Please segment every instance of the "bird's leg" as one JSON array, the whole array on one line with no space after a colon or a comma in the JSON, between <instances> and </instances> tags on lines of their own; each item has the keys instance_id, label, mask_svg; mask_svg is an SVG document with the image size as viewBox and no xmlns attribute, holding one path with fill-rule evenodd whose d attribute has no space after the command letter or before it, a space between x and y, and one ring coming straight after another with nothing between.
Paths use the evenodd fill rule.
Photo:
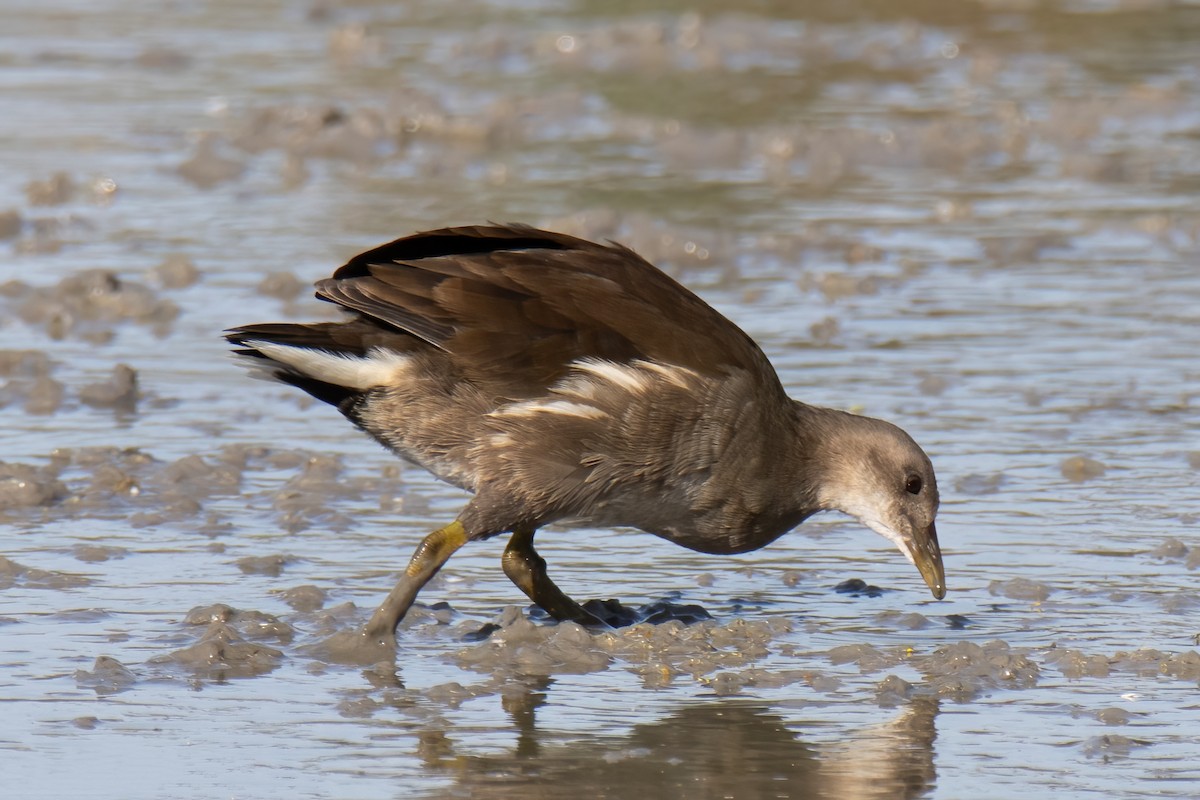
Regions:
<instances>
[{"instance_id":1,"label":"bird's leg","mask_svg":"<svg viewBox=\"0 0 1200 800\"><path fill-rule=\"evenodd\" d=\"M420 590L438 571L453 554L468 541L468 535L461 522L455 521L429 534L416 549L404 574L372 616L363 632L365 636L374 641L386 641L393 638L396 627L408 611Z\"/></svg>"},{"instance_id":2,"label":"bird's leg","mask_svg":"<svg viewBox=\"0 0 1200 800\"><path fill-rule=\"evenodd\" d=\"M502 565L507 577L536 604L558 621L573 621L583 625L599 627L607 627L604 623L566 595L548 577L545 562L533 548L533 539L536 528L519 526L513 529L513 534L502 556Z\"/></svg>"}]
</instances>

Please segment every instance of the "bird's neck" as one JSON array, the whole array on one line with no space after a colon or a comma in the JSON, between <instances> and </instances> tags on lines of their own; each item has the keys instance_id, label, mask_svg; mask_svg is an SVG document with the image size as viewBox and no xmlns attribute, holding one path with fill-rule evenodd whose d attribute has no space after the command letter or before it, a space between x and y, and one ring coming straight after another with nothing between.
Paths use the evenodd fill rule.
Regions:
<instances>
[{"instance_id":1,"label":"bird's neck","mask_svg":"<svg viewBox=\"0 0 1200 800\"><path fill-rule=\"evenodd\" d=\"M838 472L852 446L853 432L859 419L856 415L834 409L808 405L792 400L787 435L779 437L789 442L786 451L779 456L791 480L790 491L795 506L810 515L820 511L841 510L829 488L839 481Z\"/></svg>"}]
</instances>

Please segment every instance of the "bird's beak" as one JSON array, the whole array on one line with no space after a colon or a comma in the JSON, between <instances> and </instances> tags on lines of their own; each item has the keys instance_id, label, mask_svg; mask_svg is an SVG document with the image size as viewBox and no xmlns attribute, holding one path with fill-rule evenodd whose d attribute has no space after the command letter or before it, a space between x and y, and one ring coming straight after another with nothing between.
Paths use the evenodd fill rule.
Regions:
<instances>
[{"instance_id":1,"label":"bird's beak","mask_svg":"<svg viewBox=\"0 0 1200 800\"><path fill-rule=\"evenodd\" d=\"M941 600L946 594L944 568L934 523L932 521L926 529L914 531L912 540L908 543L908 555L919 571L936 599Z\"/></svg>"},{"instance_id":2,"label":"bird's beak","mask_svg":"<svg viewBox=\"0 0 1200 800\"><path fill-rule=\"evenodd\" d=\"M943 563L934 523L932 521L926 528L919 528L906 519L898 519L896 526L890 526L873 517L860 518L863 523L890 541L915 565L929 587L934 597L939 600L945 598L946 590Z\"/></svg>"}]
</instances>

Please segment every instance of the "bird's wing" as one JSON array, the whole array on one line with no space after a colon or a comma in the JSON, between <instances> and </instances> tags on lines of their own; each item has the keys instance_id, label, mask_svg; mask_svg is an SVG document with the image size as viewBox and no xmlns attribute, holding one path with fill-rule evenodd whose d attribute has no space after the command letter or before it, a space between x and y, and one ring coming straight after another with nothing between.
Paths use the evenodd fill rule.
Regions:
<instances>
[{"instance_id":1,"label":"bird's wing","mask_svg":"<svg viewBox=\"0 0 1200 800\"><path fill-rule=\"evenodd\" d=\"M406 237L361 254L336 271L332 278L317 282L317 296L419 338L446 352L466 375L478 380L535 391L561 378L577 360L594 359L623 363L640 358L712 375L742 370L777 385L773 368L753 340L705 302L632 251L615 243L604 245L520 225L447 228Z\"/></svg>"}]
</instances>

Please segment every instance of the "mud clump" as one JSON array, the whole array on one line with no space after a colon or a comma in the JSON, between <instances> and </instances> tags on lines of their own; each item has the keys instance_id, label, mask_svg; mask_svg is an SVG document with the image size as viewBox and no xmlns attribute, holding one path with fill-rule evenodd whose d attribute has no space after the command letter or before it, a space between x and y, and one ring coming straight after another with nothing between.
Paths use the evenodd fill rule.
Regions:
<instances>
[{"instance_id":1,"label":"mud clump","mask_svg":"<svg viewBox=\"0 0 1200 800\"><path fill-rule=\"evenodd\" d=\"M45 352L34 350L0 350L0 377L7 379L0 387L0 407L20 403L27 414L44 415L53 414L61 407L65 392L63 384L52 377L53 362Z\"/></svg>"},{"instance_id":2,"label":"mud clump","mask_svg":"<svg viewBox=\"0 0 1200 800\"><path fill-rule=\"evenodd\" d=\"M99 563L111 560L123 558L129 553L125 548L79 543L72 550L73 555L77 560L89 563Z\"/></svg>"},{"instance_id":3,"label":"mud clump","mask_svg":"<svg viewBox=\"0 0 1200 800\"><path fill-rule=\"evenodd\" d=\"M247 641L228 621L216 620L209 623L196 643L166 655L151 658L150 663L161 664L171 664L186 669L200 677L212 680L225 680L231 678L251 678L271 672L283 662L283 652L262 644ZM232 619L245 627L248 619L240 618L241 613L229 608ZM202 609L203 613L193 610L199 616L212 615L211 609Z\"/></svg>"},{"instance_id":4,"label":"mud clump","mask_svg":"<svg viewBox=\"0 0 1200 800\"><path fill-rule=\"evenodd\" d=\"M13 239L20 235L23 228L23 221L19 212L15 209L9 209L4 211L0 212L0 240Z\"/></svg>"},{"instance_id":5,"label":"mud clump","mask_svg":"<svg viewBox=\"0 0 1200 800\"><path fill-rule=\"evenodd\" d=\"M280 527L297 530L317 523L339 530L351 524L348 515L329 511L339 499L367 500L405 496L398 470L384 470L382 474L344 474L340 460L299 450L276 449L255 445L234 444L209 453L187 455L166 463L137 448L101 447L63 448L52 451L45 466L0 462L0 519L42 520L55 515L122 520L125 526L135 529L195 520L193 528L212 538L233 530L223 518L225 512L210 505L240 492L246 472L279 471L293 473L281 489L277 482L246 496L251 506L277 516ZM246 562L252 571L272 573L290 563L287 556L277 564Z\"/></svg>"},{"instance_id":6,"label":"mud clump","mask_svg":"<svg viewBox=\"0 0 1200 800\"><path fill-rule=\"evenodd\" d=\"M834 587L834 591L839 594L844 594L855 598L862 597L875 598L880 597L885 593L883 589L877 586L869 584L860 579L852 578L838 584Z\"/></svg>"},{"instance_id":7,"label":"mud clump","mask_svg":"<svg viewBox=\"0 0 1200 800\"><path fill-rule=\"evenodd\" d=\"M0 590L8 589L18 585L24 587L57 590L78 588L89 585L93 582L88 577L68 573L31 568L0 555Z\"/></svg>"},{"instance_id":8,"label":"mud clump","mask_svg":"<svg viewBox=\"0 0 1200 800\"><path fill-rule=\"evenodd\" d=\"M1058 667L1065 677L1072 680L1087 677L1107 677L1110 673L1109 659L1100 655L1089 655L1077 649L1067 648L1056 649L1048 653L1045 659L1045 663Z\"/></svg>"},{"instance_id":9,"label":"mud clump","mask_svg":"<svg viewBox=\"0 0 1200 800\"><path fill-rule=\"evenodd\" d=\"M54 206L64 204L71 200L76 191L76 184L69 174L60 171L43 180L35 180L26 184L25 189L26 199L30 206Z\"/></svg>"},{"instance_id":10,"label":"mud clump","mask_svg":"<svg viewBox=\"0 0 1200 800\"><path fill-rule=\"evenodd\" d=\"M1001 688L1029 688L1036 685L1040 674L1039 667L1022 652L1014 651L1006 642L994 640L983 645L965 641L941 648L929 655L912 657L911 663L925 675L927 684L936 694L963 702L973 699L985 691Z\"/></svg>"},{"instance_id":11,"label":"mud clump","mask_svg":"<svg viewBox=\"0 0 1200 800\"><path fill-rule=\"evenodd\" d=\"M8 377L17 376L31 376L48 372L50 367L50 359L44 352L36 350L2 350L0 354L0 376Z\"/></svg>"},{"instance_id":12,"label":"mud clump","mask_svg":"<svg viewBox=\"0 0 1200 800\"><path fill-rule=\"evenodd\" d=\"M1106 471L1106 465L1099 461L1086 457L1076 456L1064 460L1061 465L1061 471L1064 478L1074 482L1082 482L1103 476Z\"/></svg>"},{"instance_id":13,"label":"mud clump","mask_svg":"<svg viewBox=\"0 0 1200 800\"><path fill-rule=\"evenodd\" d=\"M76 683L80 688L89 688L93 690L99 695L109 695L130 689L137 681L137 677L131 670L117 660L107 656L100 656L96 660L91 670L77 670L74 675Z\"/></svg>"},{"instance_id":14,"label":"mud clump","mask_svg":"<svg viewBox=\"0 0 1200 800\"><path fill-rule=\"evenodd\" d=\"M909 682L893 674L888 676L876 686L876 702L882 707L893 707L906 704L909 700L917 694L917 688Z\"/></svg>"},{"instance_id":15,"label":"mud clump","mask_svg":"<svg viewBox=\"0 0 1200 800\"><path fill-rule=\"evenodd\" d=\"M381 484L370 479L343 478L344 466L338 457L307 452L299 464L299 474L290 478L274 496L272 503L278 515L279 524L290 533L295 533L317 525L336 531L346 530L351 524L350 518L330 507L339 499L362 498L364 492L377 490Z\"/></svg>"},{"instance_id":16,"label":"mud clump","mask_svg":"<svg viewBox=\"0 0 1200 800\"><path fill-rule=\"evenodd\" d=\"M328 105L298 106L272 106L256 109L237 123L230 139L234 146L248 153L259 153L269 150L280 150L300 158L321 158L363 163L394 154L405 135L404 118L376 108L365 107L349 109Z\"/></svg>"},{"instance_id":17,"label":"mud clump","mask_svg":"<svg viewBox=\"0 0 1200 800\"><path fill-rule=\"evenodd\" d=\"M217 623L228 625L243 637L254 640L273 640L282 643L291 642L296 634L292 626L272 615L252 610L240 610L223 603L218 603L208 606L192 608L185 617L185 623L191 625L211 625Z\"/></svg>"},{"instance_id":18,"label":"mud clump","mask_svg":"<svg viewBox=\"0 0 1200 800\"><path fill-rule=\"evenodd\" d=\"M241 471L221 458L208 458L198 455L187 455L169 464L159 474L159 478L153 484L163 490L194 498L204 498L216 495L231 495L237 493L241 482Z\"/></svg>"},{"instance_id":19,"label":"mud clump","mask_svg":"<svg viewBox=\"0 0 1200 800\"><path fill-rule=\"evenodd\" d=\"M180 312L179 307L169 300L158 297L148 286L131 281L123 280L110 270L92 269L78 272L49 287L35 287L16 281L6 284L2 294L8 311L29 325L41 328L53 339L63 339L72 336L99 343L110 341L115 334L114 326L126 322L147 326L160 336L167 335Z\"/></svg>"},{"instance_id":20,"label":"mud clump","mask_svg":"<svg viewBox=\"0 0 1200 800\"><path fill-rule=\"evenodd\" d=\"M456 659L460 665L466 667L484 668L490 671L501 665L526 674L586 673L605 670L612 659L582 626L569 622L548 626L538 626L519 613L511 622L497 630L481 646L457 652Z\"/></svg>"},{"instance_id":21,"label":"mud clump","mask_svg":"<svg viewBox=\"0 0 1200 800\"><path fill-rule=\"evenodd\" d=\"M709 618L689 624L677 618L656 624L645 622L611 630L591 631L574 623L538 624L524 615L519 607L511 606L477 632L470 621L461 623L448 631L468 642L487 636L477 645L458 650L454 655L455 663L466 669L491 674L518 674L533 675L576 674L604 671L614 664L622 664L641 677L647 687L658 688L671 684L677 677L686 676L719 694L734 694L749 686L781 686L814 678L812 670L764 670L752 665L770 653L770 643L792 629L790 623L783 619L755 620L737 619L725 625Z\"/></svg>"},{"instance_id":22,"label":"mud clump","mask_svg":"<svg viewBox=\"0 0 1200 800\"><path fill-rule=\"evenodd\" d=\"M134 59L134 63L141 69L173 72L187 69L193 63L190 55L175 48L158 45L151 45L144 48Z\"/></svg>"},{"instance_id":23,"label":"mud clump","mask_svg":"<svg viewBox=\"0 0 1200 800\"><path fill-rule=\"evenodd\" d=\"M189 257L181 253L173 253L166 256L164 260L149 270L147 276L158 285L165 289L181 289L189 287L197 283L200 278L200 271Z\"/></svg>"},{"instance_id":24,"label":"mud clump","mask_svg":"<svg viewBox=\"0 0 1200 800\"><path fill-rule=\"evenodd\" d=\"M37 467L25 464L0 462L0 513L6 510L50 505L60 500L67 495L67 487L59 480L57 471L52 467Z\"/></svg>"},{"instance_id":25,"label":"mud clump","mask_svg":"<svg viewBox=\"0 0 1200 800\"><path fill-rule=\"evenodd\" d=\"M888 610L875 615L874 620L879 624L899 630L920 630L930 627L933 623L929 618L922 614L915 612L906 613L893 610Z\"/></svg>"},{"instance_id":26,"label":"mud clump","mask_svg":"<svg viewBox=\"0 0 1200 800\"><path fill-rule=\"evenodd\" d=\"M288 272L272 272L265 276L258 284L257 291L263 295L287 301L294 300L309 289L309 284L301 280L293 274Z\"/></svg>"},{"instance_id":27,"label":"mud clump","mask_svg":"<svg viewBox=\"0 0 1200 800\"><path fill-rule=\"evenodd\" d=\"M44 352L36 351L0 351L0 377L8 378L0 387L0 407L20 403L26 413L36 415L51 415L62 409L67 393L65 385L51 375L55 365ZM138 384L138 373L129 365L118 363L107 379L83 385L77 392L78 400L85 405L98 408L110 408L118 412L133 413L142 397Z\"/></svg>"},{"instance_id":28,"label":"mud clump","mask_svg":"<svg viewBox=\"0 0 1200 800\"><path fill-rule=\"evenodd\" d=\"M1107 734L1089 739L1083 743L1082 748L1085 755L1092 758L1099 758L1106 761L1119 758L1129 757L1136 748L1146 746L1148 742L1137 740L1117 734Z\"/></svg>"},{"instance_id":29,"label":"mud clump","mask_svg":"<svg viewBox=\"0 0 1200 800\"><path fill-rule=\"evenodd\" d=\"M197 188L208 189L240 177L245 172L245 164L223 154L224 144L222 137L206 132L198 139L190 156L176 168L177 174Z\"/></svg>"},{"instance_id":30,"label":"mud clump","mask_svg":"<svg viewBox=\"0 0 1200 800\"><path fill-rule=\"evenodd\" d=\"M303 585L276 592L293 610L303 613L317 611L324 607L327 600L327 595L325 591L314 585Z\"/></svg>"},{"instance_id":31,"label":"mud clump","mask_svg":"<svg viewBox=\"0 0 1200 800\"><path fill-rule=\"evenodd\" d=\"M202 511L203 504L210 496L235 493L240 485L241 471L222 457L224 452L210 456L211 461L198 455L188 456L166 464L135 448L100 447L57 450L50 456L55 476L66 482L61 503L72 514L104 518L122 517L130 528L140 528L194 517Z\"/></svg>"},{"instance_id":32,"label":"mud clump","mask_svg":"<svg viewBox=\"0 0 1200 800\"><path fill-rule=\"evenodd\" d=\"M24 407L25 412L29 414L47 416L56 413L61 407L64 401L65 389L64 385L55 379L46 376L35 379L29 387L25 398Z\"/></svg>"},{"instance_id":33,"label":"mud clump","mask_svg":"<svg viewBox=\"0 0 1200 800\"><path fill-rule=\"evenodd\" d=\"M1006 597L1012 599L1039 602L1047 600L1054 590L1049 586L1043 583L1026 578L1019 577L1004 581L994 580L989 583L988 590L990 595Z\"/></svg>"},{"instance_id":34,"label":"mud clump","mask_svg":"<svg viewBox=\"0 0 1200 800\"><path fill-rule=\"evenodd\" d=\"M899 648L886 652L866 643L837 646L828 651L827 656L833 665L855 664L864 675L884 669L889 669L905 661L907 654L904 650Z\"/></svg>"},{"instance_id":35,"label":"mud clump","mask_svg":"<svg viewBox=\"0 0 1200 800\"><path fill-rule=\"evenodd\" d=\"M1170 676L1178 679L1200 683L1200 653L1194 650L1190 650L1174 654L1170 654L1151 648L1144 648L1134 651L1118 651L1109 660L1111 668L1116 671L1130 672L1143 677Z\"/></svg>"},{"instance_id":36,"label":"mud clump","mask_svg":"<svg viewBox=\"0 0 1200 800\"><path fill-rule=\"evenodd\" d=\"M113 369L112 375L106 380L85 385L79 389L80 400L87 405L129 412L135 412L140 396L136 370L125 364L117 364Z\"/></svg>"},{"instance_id":37,"label":"mud clump","mask_svg":"<svg viewBox=\"0 0 1200 800\"><path fill-rule=\"evenodd\" d=\"M1200 568L1200 547L1190 547L1178 539L1172 538L1167 538L1150 552L1150 556L1165 561L1182 562L1186 569L1193 570ZM1196 596L1192 593L1179 593L1163 598L1163 606L1172 612L1181 612L1187 610L1197 602Z\"/></svg>"},{"instance_id":38,"label":"mud clump","mask_svg":"<svg viewBox=\"0 0 1200 800\"><path fill-rule=\"evenodd\" d=\"M263 556L248 556L240 558L236 561L237 568L245 574L257 574L272 577L279 577L287 565L297 560L294 556L282 554Z\"/></svg>"}]
</instances>

